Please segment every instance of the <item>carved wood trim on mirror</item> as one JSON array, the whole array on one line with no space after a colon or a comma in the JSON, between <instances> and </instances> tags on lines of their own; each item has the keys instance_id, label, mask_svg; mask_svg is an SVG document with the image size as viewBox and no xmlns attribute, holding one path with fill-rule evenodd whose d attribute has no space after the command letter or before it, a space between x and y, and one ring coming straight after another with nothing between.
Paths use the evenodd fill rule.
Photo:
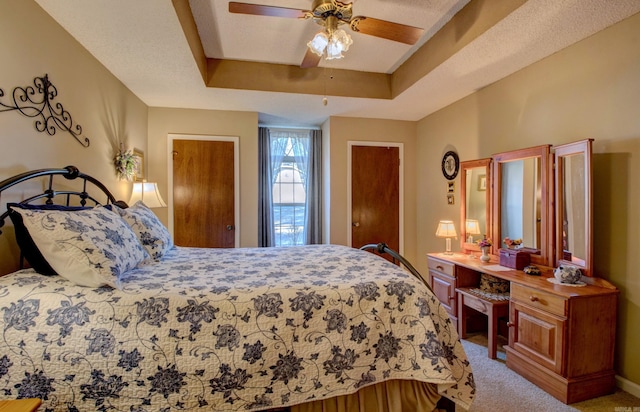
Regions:
<instances>
[{"instance_id":1,"label":"carved wood trim on mirror","mask_svg":"<svg viewBox=\"0 0 640 412\"><path fill-rule=\"evenodd\" d=\"M461 205L460 209L461 213L460 225L461 237L461 250L466 253L480 252L480 248L475 242L483 238L484 235L491 237L491 195L492 191L491 178L491 158L467 161L460 162L460 201Z\"/></svg>"},{"instance_id":2,"label":"carved wood trim on mirror","mask_svg":"<svg viewBox=\"0 0 640 412\"><path fill-rule=\"evenodd\" d=\"M585 276L593 277L593 220L592 177L591 164L593 139L586 140L555 146L555 187L556 209L556 237L555 241L556 249L556 266L570 264L579 267Z\"/></svg>"},{"instance_id":3,"label":"carved wood trim on mirror","mask_svg":"<svg viewBox=\"0 0 640 412\"><path fill-rule=\"evenodd\" d=\"M553 263L553 250L554 234L553 209L550 197L551 179L551 159L550 152L551 144L527 148L493 155L493 199L492 203L493 217L492 254L498 254L504 238L522 239L522 246L539 250L539 254L531 254L531 263L548 266Z\"/></svg>"}]
</instances>

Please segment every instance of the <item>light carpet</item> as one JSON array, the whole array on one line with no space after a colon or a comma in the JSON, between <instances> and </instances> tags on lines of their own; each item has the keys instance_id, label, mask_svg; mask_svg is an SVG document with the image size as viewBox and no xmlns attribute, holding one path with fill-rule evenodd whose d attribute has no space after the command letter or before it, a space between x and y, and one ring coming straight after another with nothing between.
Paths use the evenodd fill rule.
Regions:
<instances>
[{"instance_id":1,"label":"light carpet","mask_svg":"<svg viewBox=\"0 0 640 412\"><path fill-rule=\"evenodd\" d=\"M475 399L469 411L474 412L554 411L552 412L577 411L607 411L614 412L618 411L633 412L640 411L640 399L619 389L613 394L569 405L564 404L513 371L507 368L505 362L506 354L499 343L498 359L492 360L487 357L487 348L486 335L480 334L475 334L462 341L464 347L472 366L477 391ZM461 412L465 410L457 407L455 412Z\"/></svg>"}]
</instances>

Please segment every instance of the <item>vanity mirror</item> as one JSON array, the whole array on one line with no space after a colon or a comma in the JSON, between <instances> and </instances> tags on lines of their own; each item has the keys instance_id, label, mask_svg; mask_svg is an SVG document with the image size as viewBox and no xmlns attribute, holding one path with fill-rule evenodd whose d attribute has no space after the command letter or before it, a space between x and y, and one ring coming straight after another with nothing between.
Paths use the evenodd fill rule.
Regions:
<instances>
[{"instance_id":1,"label":"vanity mirror","mask_svg":"<svg viewBox=\"0 0 640 412\"><path fill-rule=\"evenodd\" d=\"M480 250L478 246L475 242L483 238L484 235L490 238L491 218L491 158L478 160L466 161L460 163L460 182L461 218L460 222L461 234L461 250L464 252L471 252Z\"/></svg>"},{"instance_id":2,"label":"vanity mirror","mask_svg":"<svg viewBox=\"0 0 640 412\"><path fill-rule=\"evenodd\" d=\"M592 139L561 145L555 147L556 209L556 266L570 264L579 267L585 276L593 276L592 269L593 254L592 249L593 238L592 229L592 175L591 171Z\"/></svg>"},{"instance_id":3,"label":"vanity mirror","mask_svg":"<svg viewBox=\"0 0 640 412\"><path fill-rule=\"evenodd\" d=\"M497 254L501 247L507 247L501 243L507 236L511 239L522 239L522 246L538 250L541 253L531 254L531 262L537 264L548 266L552 259L552 231L553 223L550 218L549 177L550 145L543 145L530 148L497 154L493 156L493 168L494 186L492 207L493 211L493 253Z\"/></svg>"}]
</instances>

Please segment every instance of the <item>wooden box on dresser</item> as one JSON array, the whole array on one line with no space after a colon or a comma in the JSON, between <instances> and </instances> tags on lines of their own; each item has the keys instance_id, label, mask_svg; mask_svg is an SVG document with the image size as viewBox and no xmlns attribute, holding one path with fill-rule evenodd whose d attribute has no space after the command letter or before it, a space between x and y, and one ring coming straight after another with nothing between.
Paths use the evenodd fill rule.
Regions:
<instances>
[{"instance_id":1,"label":"wooden box on dresser","mask_svg":"<svg viewBox=\"0 0 640 412\"><path fill-rule=\"evenodd\" d=\"M568 404L612 393L615 389L615 372L613 368L616 326L618 290L608 282L599 278L588 278L585 286L558 285L546 280L553 277L552 268L541 267L542 276L530 276L521 271L499 266L495 258L486 263L464 254L453 254L431 253L427 256L429 264L429 279L436 295L452 315L452 320L458 324L454 294L455 287L470 286L475 274L485 273L510 281L509 345L505 348L507 366L563 402ZM457 274L462 274L462 278L457 278Z\"/></svg>"}]
</instances>

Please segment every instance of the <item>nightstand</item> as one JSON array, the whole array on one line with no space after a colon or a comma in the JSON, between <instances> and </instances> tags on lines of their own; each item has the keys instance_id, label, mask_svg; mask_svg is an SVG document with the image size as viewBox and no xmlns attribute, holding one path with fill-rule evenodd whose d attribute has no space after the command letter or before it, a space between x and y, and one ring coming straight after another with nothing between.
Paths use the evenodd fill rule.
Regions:
<instances>
[{"instance_id":1,"label":"nightstand","mask_svg":"<svg viewBox=\"0 0 640 412\"><path fill-rule=\"evenodd\" d=\"M35 412L41 404L41 399L19 399L17 400L0 400L0 412Z\"/></svg>"}]
</instances>

